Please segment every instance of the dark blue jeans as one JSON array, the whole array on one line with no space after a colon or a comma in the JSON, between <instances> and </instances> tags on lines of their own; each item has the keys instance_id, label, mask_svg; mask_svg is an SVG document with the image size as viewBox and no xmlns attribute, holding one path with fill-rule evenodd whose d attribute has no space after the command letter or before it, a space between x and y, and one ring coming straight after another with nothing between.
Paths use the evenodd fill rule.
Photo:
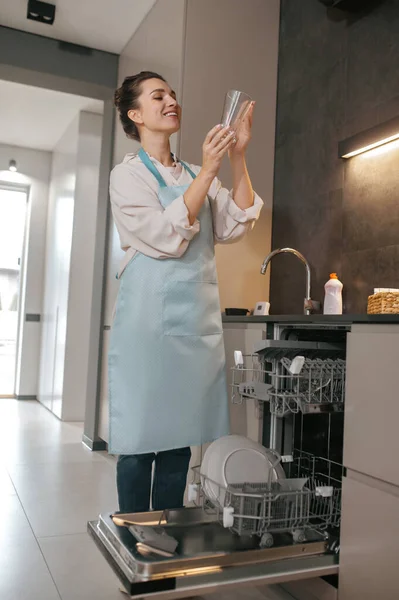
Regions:
<instances>
[{"instance_id":1,"label":"dark blue jeans","mask_svg":"<svg viewBox=\"0 0 399 600\"><path fill-rule=\"evenodd\" d=\"M155 460L155 468L152 492L152 509L157 510L182 508L191 453L190 447L162 452L134 455L120 455L117 464L117 487L120 513L126 513L145 512L149 510L150 505L152 466Z\"/></svg>"}]
</instances>

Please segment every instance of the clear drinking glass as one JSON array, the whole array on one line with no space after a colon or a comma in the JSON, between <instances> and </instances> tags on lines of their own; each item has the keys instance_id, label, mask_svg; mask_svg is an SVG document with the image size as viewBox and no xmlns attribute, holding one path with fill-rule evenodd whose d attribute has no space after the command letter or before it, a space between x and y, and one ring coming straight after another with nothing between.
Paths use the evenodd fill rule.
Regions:
<instances>
[{"instance_id":1,"label":"clear drinking glass","mask_svg":"<svg viewBox=\"0 0 399 600\"><path fill-rule=\"evenodd\" d=\"M221 124L224 126L228 126L236 132L240 124L246 115L251 105L252 100L250 96L243 92L236 90L230 90L226 93Z\"/></svg>"}]
</instances>

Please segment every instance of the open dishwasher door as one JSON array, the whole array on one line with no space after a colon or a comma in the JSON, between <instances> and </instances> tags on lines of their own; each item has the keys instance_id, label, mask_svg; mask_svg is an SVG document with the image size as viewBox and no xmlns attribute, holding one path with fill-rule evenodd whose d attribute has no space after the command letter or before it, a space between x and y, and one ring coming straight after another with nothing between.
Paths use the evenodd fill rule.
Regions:
<instances>
[{"instance_id":1,"label":"open dishwasher door","mask_svg":"<svg viewBox=\"0 0 399 600\"><path fill-rule=\"evenodd\" d=\"M181 598L239 587L274 584L335 574L339 571L337 556L328 552L326 541L318 534L302 543L295 543L285 534L276 537L273 548L260 548L258 539L252 536L237 536L218 522L214 515L206 514L202 508L185 508L173 511L144 513L132 515L117 515L114 521L111 515L100 515L99 520L88 523L88 530L100 550L118 577L127 593L133 597ZM160 527L178 542L177 551L169 556L161 555L140 543L129 529L129 524L141 527Z\"/></svg>"}]
</instances>

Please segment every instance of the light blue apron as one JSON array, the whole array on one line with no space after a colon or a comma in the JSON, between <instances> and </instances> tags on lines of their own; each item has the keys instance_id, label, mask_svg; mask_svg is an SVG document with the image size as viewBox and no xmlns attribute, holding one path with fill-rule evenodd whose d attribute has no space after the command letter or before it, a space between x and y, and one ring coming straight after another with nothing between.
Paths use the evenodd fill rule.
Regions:
<instances>
[{"instance_id":1,"label":"light blue apron","mask_svg":"<svg viewBox=\"0 0 399 600\"><path fill-rule=\"evenodd\" d=\"M109 452L115 454L138 454L198 445L215 440L229 432L229 423L224 346L214 250L214 239L211 207L207 198L199 214L200 232L193 238L182 258L155 259L137 252L122 274L110 339L109 360ZM139 153L140 158L159 183L159 200L164 208L185 192L188 186L168 186L142 148ZM187 165L181 163L194 179L194 174Z\"/></svg>"}]
</instances>

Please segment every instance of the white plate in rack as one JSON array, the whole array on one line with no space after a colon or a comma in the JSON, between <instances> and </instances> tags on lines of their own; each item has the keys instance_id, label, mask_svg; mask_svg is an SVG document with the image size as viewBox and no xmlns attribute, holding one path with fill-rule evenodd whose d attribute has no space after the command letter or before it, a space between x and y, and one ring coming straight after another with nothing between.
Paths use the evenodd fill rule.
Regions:
<instances>
[{"instance_id":1,"label":"white plate in rack","mask_svg":"<svg viewBox=\"0 0 399 600\"><path fill-rule=\"evenodd\" d=\"M242 483L267 483L270 477L272 482L286 477L281 464L277 462L275 454L263 446L243 436L231 435L220 438L210 445L204 455L201 472L207 479L203 478L202 484L206 496L210 499L223 504L225 493L224 488L231 484Z\"/></svg>"}]
</instances>

